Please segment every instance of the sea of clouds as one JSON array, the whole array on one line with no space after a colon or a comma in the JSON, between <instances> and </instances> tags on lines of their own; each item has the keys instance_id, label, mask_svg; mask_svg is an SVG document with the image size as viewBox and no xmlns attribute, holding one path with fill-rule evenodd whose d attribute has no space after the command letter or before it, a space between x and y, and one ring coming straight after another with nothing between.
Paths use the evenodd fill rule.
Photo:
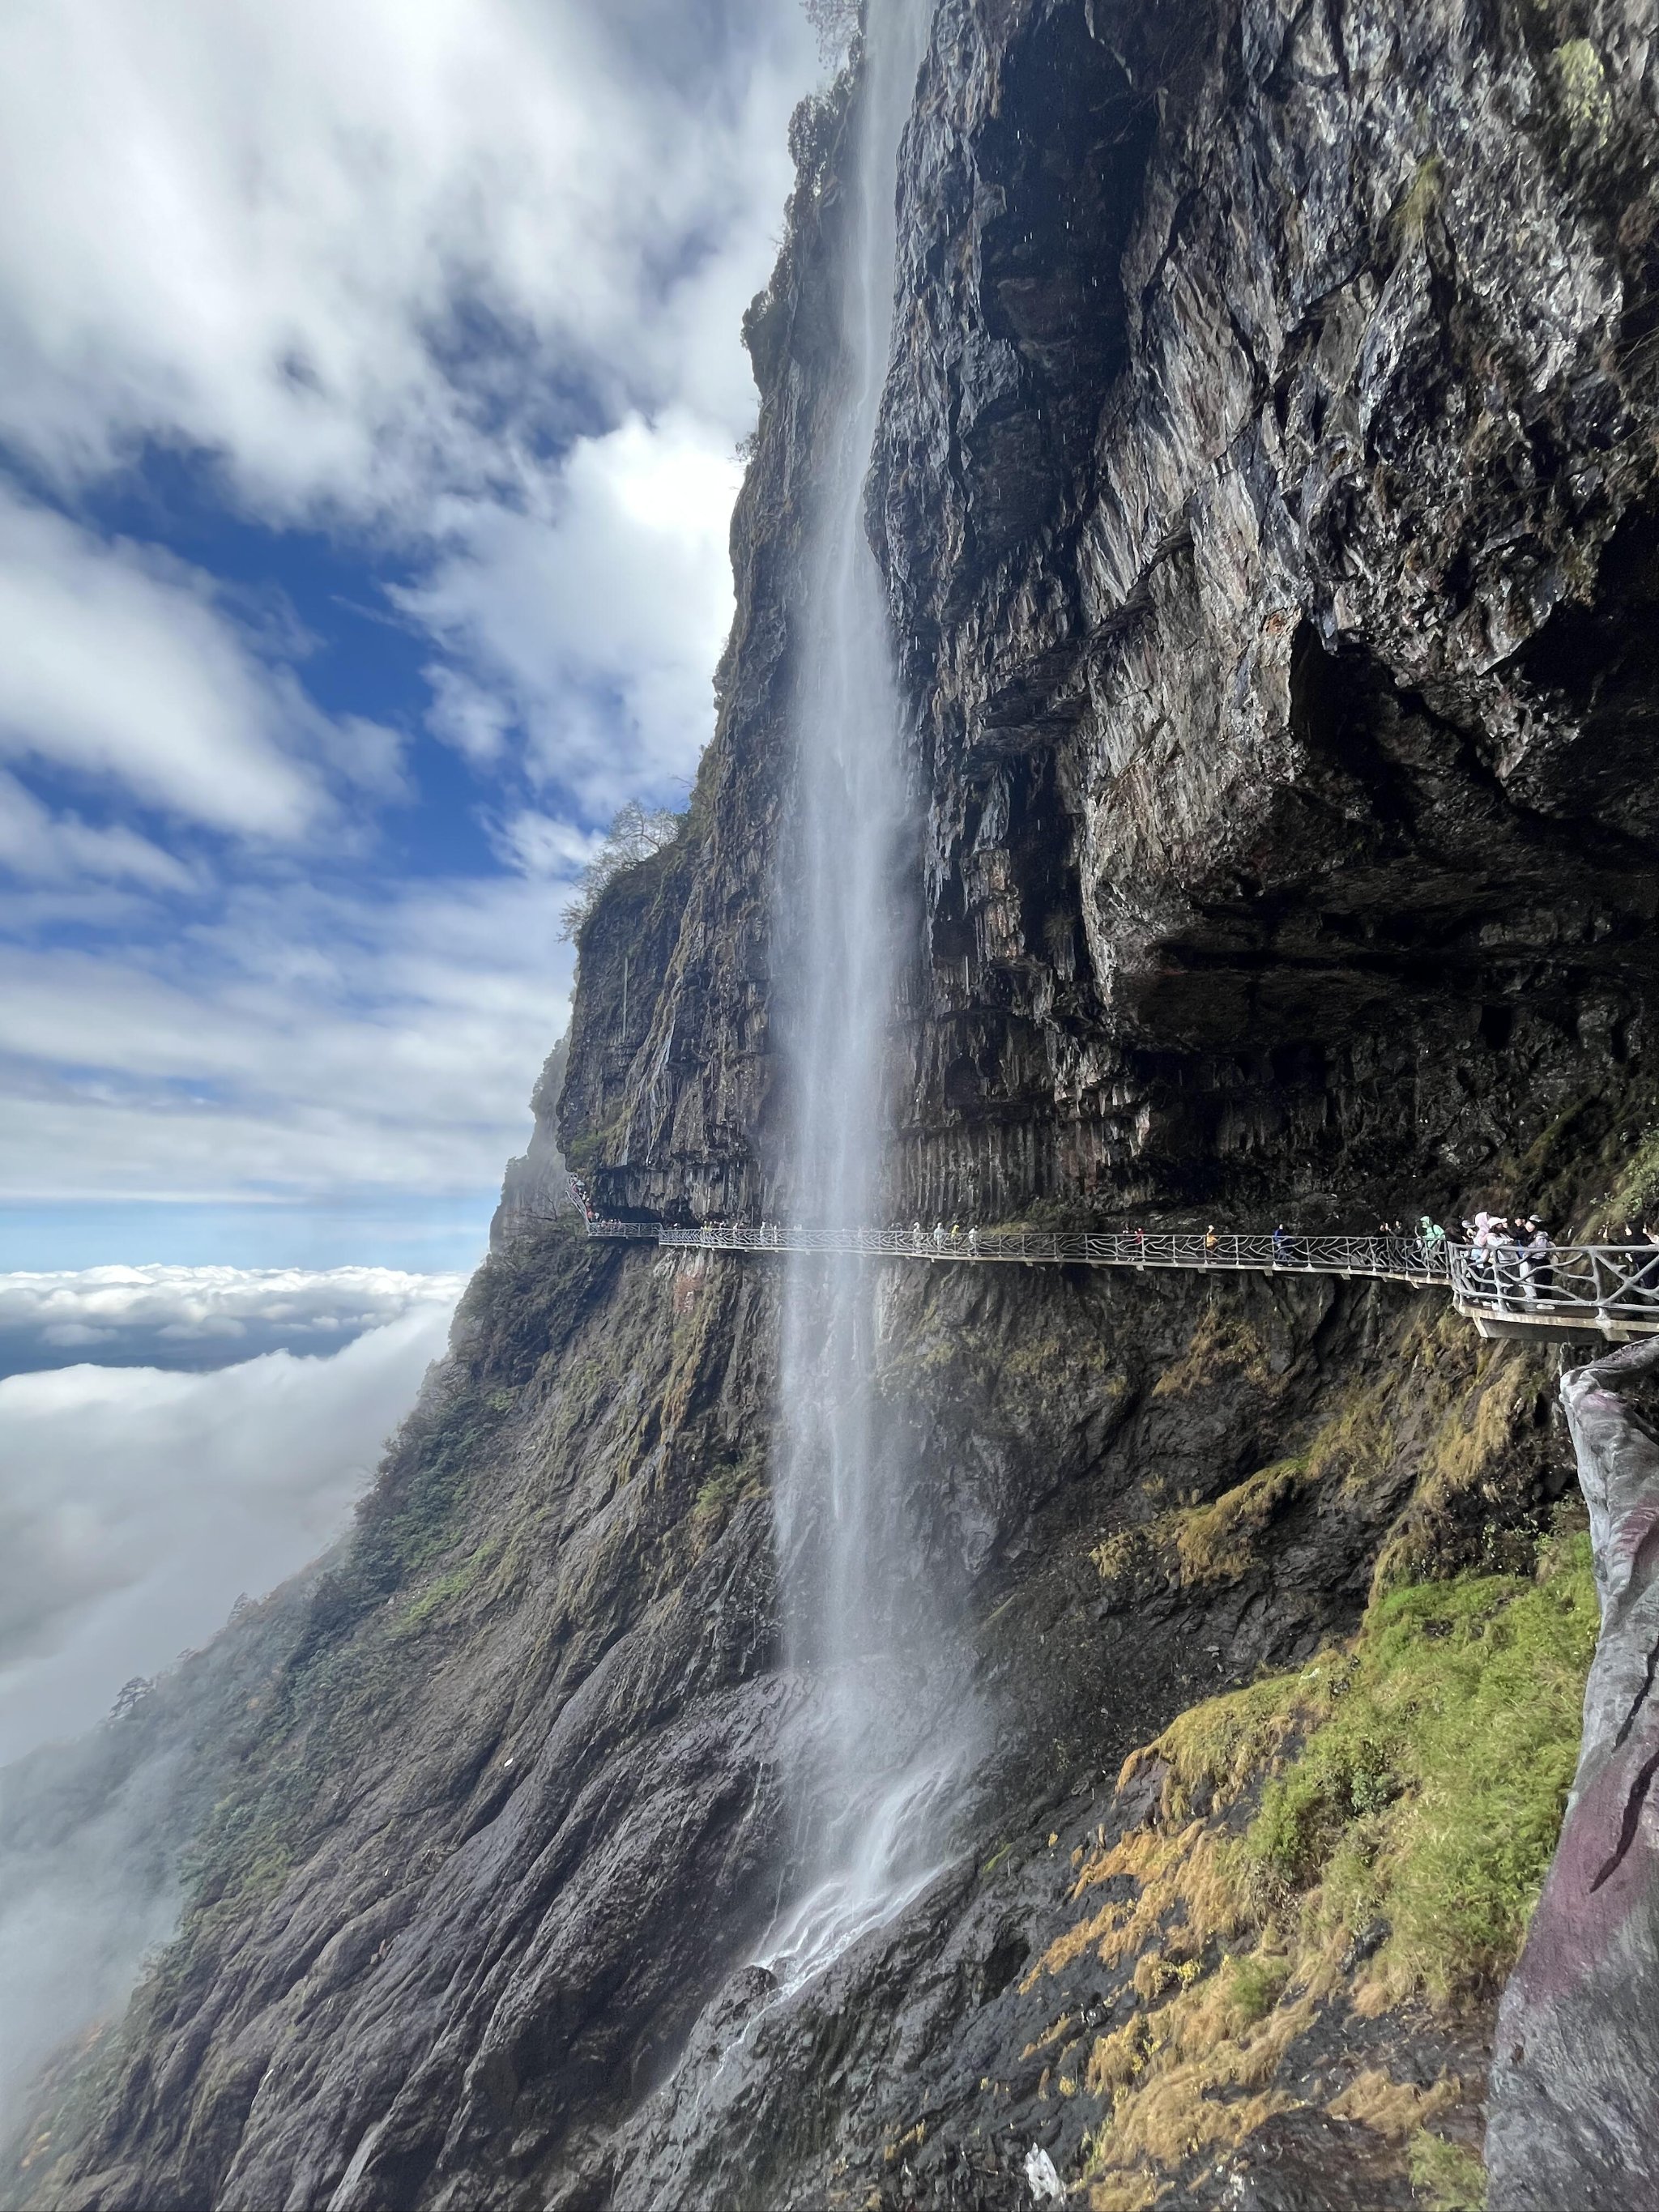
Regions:
<instances>
[{"instance_id":1,"label":"sea of clouds","mask_svg":"<svg viewBox=\"0 0 1659 2212\"><path fill-rule=\"evenodd\" d=\"M435 1306L453 1307L465 1278L372 1267L344 1267L325 1270L143 1265L100 1267L70 1272L24 1272L0 1274L0 1376L81 1364L202 1370L221 1367L277 1350L314 1353L337 1351L369 1330Z\"/></svg>"},{"instance_id":2,"label":"sea of clouds","mask_svg":"<svg viewBox=\"0 0 1659 2212\"><path fill-rule=\"evenodd\" d=\"M46 1367L0 1378L0 1434L5 1437L9 1475L0 1493L0 1763L94 1723L128 1680L152 1674L216 1632L240 1594L262 1595L315 1557L343 1528L389 1436L412 1406L427 1365L442 1353L461 1279L356 1268L319 1272L143 1267L0 1278L0 1314L17 1342L34 1341L46 1358L95 1339L95 1363ZM113 1364L125 1354L162 1344L172 1364Z\"/></svg>"},{"instance_id":3,"label":"sea of clouds","mask_svg":"<svg viewBox=\"0 0 1659 2212\"><path fill-rule=\"evenodd\" d=\"M143 1266L0 1276L0 2136L25 2123L40 2068L95 2021L118 2014L148 1953L171 1935L183 1896L174 1861L191 1755L175 1729L127 1768L119 1730L94 1728L127 1683L166 1672L185 1651L210 1644L242 1595L262 1595L319 1557L346 1526L388 1437L413 1405L428 1364L441 1355L464 1277L360 1267L318 1271Z\"/></svg>"}]
</instances>

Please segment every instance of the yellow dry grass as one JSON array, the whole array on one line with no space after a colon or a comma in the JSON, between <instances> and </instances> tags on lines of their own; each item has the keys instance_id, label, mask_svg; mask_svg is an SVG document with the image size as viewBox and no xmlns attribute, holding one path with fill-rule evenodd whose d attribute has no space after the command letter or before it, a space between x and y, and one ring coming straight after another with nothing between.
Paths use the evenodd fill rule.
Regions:
<instances>
[{"instance_id":1,"label":"yellow dry grass","mask_svg":"<svg viewBox=\"0 0 1659 2212\"><path fill-rule=\"evenodd\" d=\"M1462 2102L1467 2094L1464 2082L1455 2075L1443 2074L1428 2090L1395 2079L1381 2069L1370 2069L1360 2074L1332 2101L1328 2108L1334 2117L1359 2123L1389 2142L1401 2144L1445 2109Z\"/></svg>"},{"instance_id":2,"label":"yellow dry grass","mask_svg":"<svg viewBox=\"0 0 1659 2212\"><path fill-rule=\"evenodd\" d=\"M1290 2087L1286 2057L1321 2016L1437 2008L1449 2014L1502 1973L1524 1928L1526 1904L1559 1815L1595 1613L1582 1536L1544 1546L1531 1577L1466 1576L1379 1598L1352 1643L1328 1649L1297 1674L1261 1681L1194 1708L1127 1761L1120 1784L1156 1775L1159 1801L1151 1820L1109 1844L1103 1830L1073 1859L1075 1920L1030 1972L1028 1989L1090 1956L1128 1981L1138 2003L1128 2021L1089 2041L1067 2011L1047 2034L1057 2067L1100 2106L1085 2171L1091 2207L1127 2212L1163 2202L1188 2160L1227 2153L1308 2092ZM1327 2106L1395 2150L1402 2173L1425 2126L1471 2100L1455 2073L1424 2089L1372 2066L1348 2078ZM1472 1398L1468 1470L1510 1419L1506 1392L1493 1390L1494 1413ZM1356 1970L1352 1946L1359 1929L1379 1922L1393 1929ZM1237 1814L1267 1783L1261 1803L1242 1824Z\"/></svg>"}]
</instances>

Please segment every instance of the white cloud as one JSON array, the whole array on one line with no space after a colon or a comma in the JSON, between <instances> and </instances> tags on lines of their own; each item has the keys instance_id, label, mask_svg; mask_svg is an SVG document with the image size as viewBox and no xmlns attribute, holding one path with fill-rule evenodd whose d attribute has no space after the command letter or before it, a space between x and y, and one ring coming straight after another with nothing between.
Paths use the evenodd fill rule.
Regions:
<instances>
[{"instance_id":1,"label":"white cloud","mask_svg":"<svg viewBox=\"0 0 1659 2212\"><path fill-rule=\"evenodd\" d=\"M322 1271L153 1265L0 1274L0 1354L12 1369L60 1364L41 1354L94 1347L100 1361L147 1355L159 1365L206 1365L276 1349L331 1350L419 1308L453 1307L465 1285L462 1277L350 1266Z\"/></svg>"},{"instance_id":2,"label":"white cloud","mask_svg":"<svg viewBox=\"0 0 1659 2212\"><path fill-rule=\"evenodd\" d=\"M244 1589L252 1595L313 1559L336 1532L442 1340L460 1281L374 1269L293 1272L147 1268L93 1270L76 1277L0 1279L0 1330L21 1311L69 1335L88 1315L109 1326L84 1331L123 1340L158 1323L196 1336L216 1328L374 1323L350 1349L325 1359L259 1358L206 1376L90 1369L0 1381L0 1417L15 1454L0 1518L0 1763L88 1724L135 1674L152 1674L216 1629ZM118 2013L148 1949L171 1934L179 1899L173 1854L200 1787L179 1717L137 1765L122 1726L0 1773L0 2134L20 2121L32 2078L56 2048L97 2018Z\"/></svg>"},{"instance_id":3,"label":"white cloud","mask_svg":"<svg viewBox=\"0 0 1659 2212\"><path fill-rule=\"evenodd\" d=\"M637 791L660 800L691 772L712 724L711 675L730 617L727 519L755 396L737 334L743 301L765 276L788 177L784 118L814 65L795 0L294 0L279 9L252 0L65 0L0 11L0 441L70 513L0 494L0 623L22 643L0 662L1 855L29 889L4 903L18 942L0 962L0 1192L20 1199L478 1190L522 1143L528 1084L566 1013L570 955L556 941L565 886L592 851L591 825ZM379 574L415 580L403 614L433 636L431 729L485 781L477 813L512 880L397 885L392 839L376 844L375 810L407 795L398 738L376 723L319 712L293 672L307 640L258 629L200 568L84 526L112 479L155 490L150 451L211 462L189 477L197 520L222 505L265 524L327 530L374 599ZM283 878L352 855L355 885L328 892ZM428 814L410 849L442 851Z\"/></svg>"},{"instance_id":4,"label":"white cloud","mask_svg":"<svg viewBox=\"0 0 1659 2212\"><path fill-rule=\"evenodd\" d=\"M153 891L188 891L198 887L198 878L190 868L140 835L123 826L94 827L72 812L54 816L11 776L0 772L0 865L24 881L129 880Z\"/></svg>"},{"instance_id":5,"label":"white cloud","mask_svg":"<svg viewBox=\"0 0 1659 2212\"><path fill-rule=\"evenodd\" d=\"M512 868L529 877L552 877L568 883L574 872L580 872L597 855L604 842L603 833L580 831L568 822L532 809L520 809L492 825L492 838L497 853Z\"/></svg>"},{"instance_id":6,"label":"white cloud","mask_svg":"<svg viewBox=\"0 0 1659 2212\"><path fill-rule=\"evenodd\" d=\"M532 771L574 789L592 811L608 813L629 793L690 776L713 726L712 675L731 622L732 599L727 542L731 507L741 475L730 440L678 409L651 423L635 415L604 436L580 441L557 478L521 509L489 502L448 508L452 548L423 586L399 595L407 609L512 700L514 716L529 733ZM440 694L441 727L450 720L449 698Z\"/></svg>"},{"instance_id":7,"label":"white cloud","mask_svg":"<svg viewBox=\"0 0 1659 2212\"><path fill-rule=\"evenodd\" d=\"M526 1098L548 1043L567 1021L571 951L557 939L564 892L559 876L417 884L379 902L292 884L234 894L221 916L158 948L135 944L92 952L53 946L0 948L0 1197L228 1197L240 1191L311 1195L348 1188L454 1193L489 1187L524 1139Z\"/></svg>"},{"instance_id":8,"label":"white cloud","mask_svg":"<svg viewBox=\"0 0 1659 2212\"><path fill-rule=\"evenodd\" d=\"M312 1558L335 1535L374 1468L383 1441L409 1408L425 1366L442 1351L451 1307L448 1298L416 1306L326 1358L299 1358L281 1352L204 1375L84 1366L0 1379L0 1421L8 1437L9 1471L0 1520L0 1762L94 1722L128 1678L151 1674L214 1632L240 1592L263 1593Z\"/></svg>"},{"instance_id":9,"label":"white cloud","mask_svg":"<svg viewBox=\"0 0 1659 2212\"><path fill-rule=\"evenodd\" d=\"M115 779L143 799L226 830L292 837L319 811L323 796L314 781L284 750L282 735L310 736L320 719L279 672L261 669L210 605L205 579L125 544L105 544L52 512L0 492L0 753L46 759L88 775Z\"/></svg>"},{"instance_id":10,"label":"white cloud","mask_svg":"<svg viewBox=\"0 0 1659 2212\"><path fill-rule=\"evenodd\" d=\"M489 769L501 759L513 719L504 702L457 671L441 663L432 663L422 672L434 696L426 720L433 734L453 747L477 769Z\"/></svg>"},{"instance_id":11,"label":"white cloud","mask_svg":"<svg viewBox=\"0 0 1659 2212\"><path fill-rule=\"evenodd\" d=\"M743 304L765 275L789 175L783 119L812 70L811 36L793 0L731 0L692 10L666 0L164 0L137 15L120 0L65 0L0 12L0 435L64 489L100 479L150 440L213 454L231 497L267 521L369 525L437 567L410 601L465 665L434 665L432 729L482 771L501 768L515 720L529 732L531 768L599 811L690 774L711 723L709 680L731 615L725 538L737 478L732 449L755 399L737 332ZM107 606L46 574L45 620L0 568L0 619L27 617L32 647L0 694L0 724L19 745L124 775L142 794L234 828L292 831L308 804L290 763L260 749L270 686L252 684L205 608L175 592L158 623L160 584L125 556L98 570ZM396 770L381 759L369 786L391 795Z\"/></svg>"},{"instance_id":12,"label":"white cloud","mask_svg":"<svg viewBox=\"0 0 1659 2212\"><path fill-rule=\"evenodd\" d=\"M177 1920L180 1892L164 1843L176 1820L170 1802L179 1764L176 1757L149 1761L106 1799L97 1790L97 1776L66 1778L69 1790L80 1782L80 1802L97 1807L91 1818L71 1824L49 1789L21 1803L16 1832L0 1844L0 1984L8 1994L0 2011L0 2133L10 2134L27 2118L28 2087L53 2051L97 2019L114 2016L125 2004L148 1950L169 1938ZM0 1798L9 1797L15 1783L0 1776Z\"/></svg>"},{"instance_id":13,"label":"white cloud","mask_svg":"<svg viewBox=\"0 0 1659 2212\"><path fill-rule=\"evenodd\" d=\"M500 481L517 441L552 427L544 366L556 354L576 386L653 405L678 392L708 412L748 409L731 316L787 185L781 120L811 64L796 9L767 0L713 9L507 0L166 0L137 13L120 0L56 0L0 14L0 204L15 213L0 228L0 431L65 477L103 471L137 438L184 440L220 453L240 493L264 513L421 509L434 486Z\"/></svg>"}]
</instances>

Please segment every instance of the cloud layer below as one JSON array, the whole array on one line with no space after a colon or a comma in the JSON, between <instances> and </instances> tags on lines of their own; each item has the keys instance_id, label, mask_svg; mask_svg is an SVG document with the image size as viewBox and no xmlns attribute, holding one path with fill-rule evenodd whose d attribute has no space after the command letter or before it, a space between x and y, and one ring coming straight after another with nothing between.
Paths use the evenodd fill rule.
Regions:
<instances>
[{"instance_id":1,"label":"cloud layer below","mask_svg":"<svg viewBox=\"0 0 1659 2212\"><path fill-rule=\"evenodd\" d=\"M419 1303L326 1358L275 1352L206 1374L84 1365L0 1380L0 1420L11 1469L0 1504L0 1765L48 1739L77 1733L100 1717L126 1680L151 1674L214 1633L240 1593L263 1594L318 1554L344 1525L352 1503L371 1476L385 1440L410 1408L427 1364L443 1352L453 1296ZM271 1298L254 1283L246 1299Z\"/></svg>"},{"instance_id":2,"label":"cloud layer below","mask_svg":"<svg viewBox=\"0 0 1659 2212\"><path fill-rule=\"evenodd\" d=\"M238 1364L266 1352L319 1353L337 1351L369 1331L413 1313L452 1310L465 1284L462 1276L426 1274L376 1267L344 1267L325 1270L152 1265L99 1267L76 1272L0 1273L0 1375L86 1364L203 1370Z\"/></svg>"}]
</instances>

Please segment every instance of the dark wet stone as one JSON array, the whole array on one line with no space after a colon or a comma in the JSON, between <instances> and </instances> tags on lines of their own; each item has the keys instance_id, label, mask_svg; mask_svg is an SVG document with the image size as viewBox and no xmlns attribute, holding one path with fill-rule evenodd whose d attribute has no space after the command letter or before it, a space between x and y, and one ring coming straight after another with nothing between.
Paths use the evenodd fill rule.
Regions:
<instances>
[{"instance_id":1,"label":"dark wet stone","mask_svg":"<svg viewBox=\"0 0 1659 2212\"><path fill-rule=\"evenodd\" d=\"M1640 1395L1659 1373L1659 1340L1627 1347L1566 1375L1561 1386L1590 1515L1603 1623L1586 1694L1583 1743L1562 1838L1518 1966L1500 2005L1491 2081L1487 2147L1492 2212L1554 2212L1567 2203L1584 2212L1645 2212L1659 2200L1659 1807L1653 1792L1659 1765L1659 1705L1653 1696L1659 1650L1659 1447L1639 1408Z\"/></svg>"}]
</instances>

